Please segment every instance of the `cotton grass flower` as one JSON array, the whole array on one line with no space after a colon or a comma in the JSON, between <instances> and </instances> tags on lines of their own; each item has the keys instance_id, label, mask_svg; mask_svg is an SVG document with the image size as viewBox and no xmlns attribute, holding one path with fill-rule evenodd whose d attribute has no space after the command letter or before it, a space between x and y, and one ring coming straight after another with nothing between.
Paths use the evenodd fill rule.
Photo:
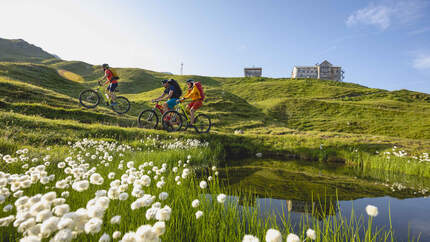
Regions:
<instances>
[{"instance_id":1,"label":"cotton grass flower","mask_svg":"<svg viewBox=\"0 0 430 242\"><path fill-rule=\"evenodd\" d=\"M375 206L371 205L367 205L366 207L366 211L368 215L372 217L376 217L378 214L378 208Z\"/></svg>"},{"instance_id":2,"label":"cotton grass flower","mask_svg":"<svg viewBox=\"0 0 430 242\"><path fill-rule=\"evenodd\" d=\"M171 212L171 208L169 206L165 205L165 206L157 211L156 216L155 216L157 220L162 221L168 221L170 218Z\"/></svg>"},{"instance_id":3,"label":"cotton grass flower","mask_svg":"<svg viewBox=\"0 0 430 242\"><path fill-rule=\"evenodd\" d=\"M97 233L101 231L101 227L103 223L103 221L99 218L91 218L85 225L85 232L88 234L93 234Z\"/></svg>"},{"instance_id":4,"label":"cotton grass flower","mask_svg":"<svg viewBox=\"0 0 430 242\"><path fill-rule=\"evenodd\" d=\"M300 239L296 234L291 233L289 234L288 234L287 238L287 242L298 242L302 241Z\"/></svg>"},{"instance_id":5,"label":"cotton grass flower","mask_svg":"<svg viewBox=\"0 0 430 242\"><path fill-rule=\"evenodd\" d=\"M99 242L110 242L111 240L110 236L106 233L105 233L100 237Z\"/></svg>"},{"instance_id":6,"label":"cotton grass flower","mask_svg":"<svg viewBox=\"0 0 430 242\"><path fill-rule=\"evenodd\" d=\"M90 183L93 184L98 185L102 185L104 181L103 177L98 173L95 173L91 175L90 178Z\"/></svg>"},{"instance_id":7,"label":"cotton grass flower","mask_svg":"<svg viewBox=\"0 0 430 242\"><path fill-rule=\"evenodd\" d=\"M119 200L124 201L128 199L129 195L128 193L124 192L125 193L121 193L119 196Z\"/></svg>"},{"instance_id":8,"label":"cotton grass flower","mask_svg":"<svg viewBox=\"0 0 430 242\"><path fill-rule=\"evenodd\" d=\"M278 230L274 229L270 229L266 232L266 236L265 237L267 242L282 242L282 236L280 232Z\"/></svg>"},{"instance_id":9,"label":"cotton grass flower","mask_svg":"<svg viewBox=\"0 0 430 242\"><path fill-rule=\"evenodd\" d=\"M203 189L207 188L207 182L205 181L201 181L199 185L201 189Z\"/></svg>"},{"instance_id":10,"label":"cotton grass flower","mask_svg":"<svg viewBox=\"0 0 430 242\"><path fill-rule=\"evenodd\" d=\"M10 204L7 205L3 208L3 212L7 213L8 212L12 210L13 208L14 207Z\"/></svg>"},{"instance_id":11,"label":"cotton grass flower","mask_svg":"<svg viewBox=\"0 0 430 242\"><path fill-rule=\"evenodd\" d=\"M159 195L159 199L162 200L162 201L167 199L168 197L168 193L166 192L161 192Z\"/></svg>"},{"instance_id":12,"label":"cotton grass flower","mask_svg":"<svg viewBox=\"0 0 430 242\"><path fill-rule=\"evenodd\" d=\"M255 237L252 235L245 235L242 241L243 242L259 242L259 239Z\"/></svg>"},{"instance_id":13,"label":"cotton grass flower","mask_svg":"<svg viewBox=\"0 0 430 242\"><path fill-rule=\"evenodd\" d=\"M200 205L200 201L197 199L196 199L192 201L192 207L195 208L199 206Z\"/></svg>"},{"instance_id":14,"label":"cotton grass flower","mask_svg":"<svg viewBox=\"0 0 430 242\"><path fill-rule=\"evenodd\" d=\"M112 217L110 221L111 224L119 224L121 220L121 216L119 215Z\"/></svg>"},{"instance_id":15,"label":"cotton grass flower","mask_svg":"<svg viewBox=\"0 0 430 242\"><path fill-rule=\"evenodd\" d=\"M217 201L220 203L224 203L227 197L225 194L219 194L217 197Z\"/></svg>"},{"instance_id":16,"label":"cotton grass flower","mask_svg":"<svg viewBox=\"0 0 430 242\"><path fill-rule=\"evenodd\" d=\"M316 234L315 230L311 229L308 229L306 232L307 239L308 238L312 240L316 240Z\"/></svg>"},{"instance_id":17,"label":"cotton grass flower","mask_svg":"<svg viewBox=\"0 0 430 242\"><path fill-rule=\"evenodd\" d=\"M114 233L113 231L112 238L115 239L119 239L121 236L121 232L119 231L115 231Z\"/></svg>"},{"instance_id":18,"label":"cotton grass flower","mask_svg":"<svg viewBox=\"0 0 430 242\"><path fill-rule=\"evenodd\" d=\"M197 220L198 219L203 216L203 212L199 210L199 212L198 210L195 214Z\"/></svg>"}]
</instances>

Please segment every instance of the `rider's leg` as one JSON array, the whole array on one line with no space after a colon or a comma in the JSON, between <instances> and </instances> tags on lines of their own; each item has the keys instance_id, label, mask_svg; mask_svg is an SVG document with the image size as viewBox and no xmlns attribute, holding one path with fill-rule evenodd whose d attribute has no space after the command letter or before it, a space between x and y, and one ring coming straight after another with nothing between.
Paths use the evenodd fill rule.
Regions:
<instances>
[{"instance_id":1,"label":"rider's leg","mask_svg":"<svg viewBox=\"0 0 430 242\"><path fill-rule=\"evenodd\" d=\"M195 110L193 106L190 110L190 124L193 125L194 123L194 115L196 110Z\"/></svg>"}]
</instances>

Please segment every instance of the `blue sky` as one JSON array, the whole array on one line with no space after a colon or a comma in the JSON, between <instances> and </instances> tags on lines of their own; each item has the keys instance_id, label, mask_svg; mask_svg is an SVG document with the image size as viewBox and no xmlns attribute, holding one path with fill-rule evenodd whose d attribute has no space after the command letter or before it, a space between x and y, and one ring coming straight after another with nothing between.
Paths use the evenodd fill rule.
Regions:
<instances>
[{"instance_id":1,"label":"blue sky","mask_svg":"<svg viewBox=\"0 0 430 242\"><path fill-rule=\"evenodd\" d=\"M270 77L290 77L293 65L313 65L326 59L335 65L343 66L345 73L345 81L357 83L367 86L392 90L406 89L430 93L430 0L331 1L229 0L188 0L176 1L172 0L94 1L15 0L0 2L0 38L22 38L66 60L81 60L94 64L109 63L113 66L126 67L138 67L152 70L179 73L180 63L184 61L184 74L219 76L242 76L244 66L263 66L263 75Z\"/></svg>"}]
</instances>

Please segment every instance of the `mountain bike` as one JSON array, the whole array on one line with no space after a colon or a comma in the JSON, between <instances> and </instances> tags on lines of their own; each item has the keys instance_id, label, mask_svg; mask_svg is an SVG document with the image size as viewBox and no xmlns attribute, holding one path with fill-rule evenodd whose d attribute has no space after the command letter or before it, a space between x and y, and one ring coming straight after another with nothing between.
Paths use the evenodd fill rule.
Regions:
<instances>
[{"instance_id":1,"label":"mountain bike","mask_svg":"<svg viewBox=\"0 0 430 242\"><path fill-rule=\"evenodd\" d=\"M89 89L85 90L80 93L79 100L80 104L86 108L94 108L99 105L102 98L106 106L111 106L112 110L119 114L123 114L129 111L130 107L130 103L128 99L125 97L121 96L117 96L115 102L116 100L116 105L111 105L111 99L107 93L106 88L104 85L100 85L98 88L94 89Z\"/></svg>"},{"instance_id":2,"label":"mountain bike","mask_svg":"<svg viewBox=\"0 0 430 242\"><path fill-rule=\"evenodd\" d=\"M205 114L200 113L195 116L193 125L191 125L191 116L187 113L186 108L183 104L182 101L178 101L178 105L177 110L170 110L164 113L162 117L162 123L165 130L172 131L179 131L183 126L185 131L189 127L194 127L197 133L209 133L211 126L211 120L209 116ZM181 122L184 121L184 123Z\"/></svg>"},{"instance_id":3,"label":"mountain bike","mask_svg":"<svg viewBox=\"0 0 430 242\"><path fill-rule=\"evenodd\" d=\"M158 104L160 102L158 101L152 101L153 103L155 102L155 106L151 109L144 110L139 114L138 119L138 123L141 128L153 129L157 128L157 127L159 120L158 116L156 111L158 110L161 116L164 112L163 110L163 106Z\"/></svg>"}]
</instances>

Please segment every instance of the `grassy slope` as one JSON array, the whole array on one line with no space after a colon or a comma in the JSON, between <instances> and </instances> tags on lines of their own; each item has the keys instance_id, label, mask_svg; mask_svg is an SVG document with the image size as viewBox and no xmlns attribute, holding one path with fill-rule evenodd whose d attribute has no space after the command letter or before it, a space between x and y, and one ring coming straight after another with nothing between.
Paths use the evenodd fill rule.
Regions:
<instances>
[{"instance_id":1,"label":"grassy slope","mask_svg":"<svg viewBox=\"0 0 430 242\"><path fill-rule=\"evenodd\" d=\"M0 38L0 61L16 61L37 62L41 62L47 59L55 58L54 56L44 51L40 48L36 46L30 44L23 40L19 39L14 40L4 39Z\"/></svg>"}]
</instances>

